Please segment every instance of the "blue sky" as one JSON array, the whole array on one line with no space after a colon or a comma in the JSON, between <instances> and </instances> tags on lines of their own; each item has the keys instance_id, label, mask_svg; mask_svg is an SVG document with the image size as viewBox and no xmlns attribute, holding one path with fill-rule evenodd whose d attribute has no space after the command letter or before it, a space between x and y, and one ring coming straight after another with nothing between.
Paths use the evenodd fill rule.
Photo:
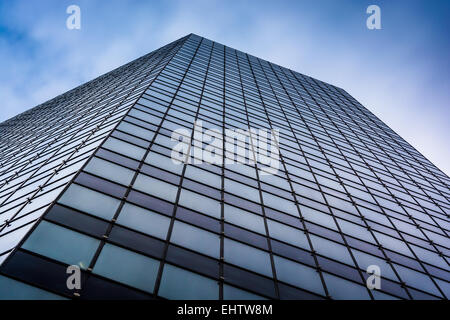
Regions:
<instances>
[{"instance_id":1,"label":"blue sky","mask_svg":"<svg viewBox=\"0 0 450 320\"><path fill-rule=\"evenodd\" d=\"M343 88L403 137L446 173L450 175L450 128L450 66L450 1L444 0L425 1L403 0L378 1L374 0L256 1L173 0L153 1L123 0L38 0L0 0L0 122L7 119L91 79L178 38L192 32L295 70ZM376 3L381 9L382 30L367 30L366 25L366 7ZM66 9L71 3L81 7L81 30L67 30L66 25Z\"/></svg>"}]
</instances>

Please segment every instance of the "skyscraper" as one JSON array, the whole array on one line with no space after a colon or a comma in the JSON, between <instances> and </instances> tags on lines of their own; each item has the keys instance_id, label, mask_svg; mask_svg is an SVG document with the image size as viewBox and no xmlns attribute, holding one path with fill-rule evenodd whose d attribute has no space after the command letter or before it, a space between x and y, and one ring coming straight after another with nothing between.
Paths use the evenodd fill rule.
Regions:
<instances>
[{"instance_id":1,"label":"skyscraper","mask_svg":"<svg viewBox=\"0 0 450 320\"><path fill-rule=\"evenodd\" d=\"M450 179L404 140L342 89L190 33L185 37L0 124L0 299L328 299L446 299L450 297L449 247ZM80 272L80 284L76 285L77 267Z\"/></svg>"}]
</instances>

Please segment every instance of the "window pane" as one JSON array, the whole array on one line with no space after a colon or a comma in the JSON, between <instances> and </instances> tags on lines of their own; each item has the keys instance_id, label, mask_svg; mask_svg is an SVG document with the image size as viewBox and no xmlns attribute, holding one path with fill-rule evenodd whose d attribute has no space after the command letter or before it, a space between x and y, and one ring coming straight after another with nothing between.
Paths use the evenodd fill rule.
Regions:
<instances>
[{"instance_id":1,"label":"window pane","mask_svg":"<svg viewBox=\"0 0 450 320\"><path fill-rule=\"evenodd\" d=\"M65 298L46 291L6 277L0 275L0 300L65 300Z\"/></svg>"},{"instance_id":2,"label":"window pane","mask_svg":"<svg viewBox=\"0 0 450 320\"><path fill-rule=\"evenodd\" d=\"M223 296L224 300L266 300L266 298L260 296L244 290L239 289L235 287L224 284L223 287Z\"/></svg>"},{"instance_id":3,"label":"window pane","mask_svg":"<svg viewBox=\"0 0 450 320\"><path fill-rule=\"evenodd\" d=\"M107 161L97 158L93 158L88 163L84 170L88 172L105 178L128 186L130 183L134 175L134 172L130 170Z\"/></svg>"},{"instance_id":4,"label":"window pane","mask_svg":"<svg viewBox=\"0 0 450 320\"><path fill-rule=\"evenodd\" d=\"M318 272L314 269L274 255L274 261L276 269L277 278L282 281L313 292L324 295L324 291L322 283Z\"/></svg>"},{"instance_id":5,"label":"window pane","mask_svg":"<svg viewBox=\"0 0 450 320\"><path fill-rule=\"evenodd\" d=\"M380 267L382 277L385 277L395 281L399 281L397 277L394 273L391 266L384 260L379 258L357 250L353 249L352 248L352 252L356 260L358 265L361 269L366 270L371 265L376 265Z\"/></svg>"},{"instance_id":6,"label":"window pane","mask_svg":"<svg viewBox=\"0 0 450 320\"><path fill-rule=\"evenodd\" d=\"M225 204L224 207L224 212L225 220L248 229L264 234L266 233L265 230L264 221L262 217L248 212L240 209L236 207Z\"/></svg>"},{"instance_id":7,"label":"window pane","mask_svg":"<svg viewBox=\"0 0 450 320\"><path fill-rule=\"evenodd\" d=\"M148 140L152 140L154 133L153 131L150 131L135 125L129 123L124 121L122 121L117 128L118 129L129 133L144 139Z\"/></svg>"},{"instance_id":8,"label":"window pane","mask_svg":"<svg viewBox=\"0 0 450 320\"><path fill-rule=\"evenodd\" d=\"M183 246L192 250L200 252L204 254L219 258L220 254L220 237L217 235L212 233L195 227L178 221L177 220L174 224L170 242Z\"/></svg>"},{"instance_id":9,"label":"window pane","mask_svg":"<svg viewBox=\"0 0 450 320\"><path fill-rule=\"evenodd\" d=\"M341 300L349 300L347 299L356 300L370 300L370 297L368 293L366 288L362 286L357 284L335 276L333 276L327 273L323 273L324 278L327 288L332 299Z\"/></svg>"},{"instance_id":10,"label":"window pane","mask_svg":"<svg viewBox=\"0 0 450 320\"><path fill-rule=\"evenodd\" d=\"M293 245L303 248L310 251L310 247L306 236L304 232L302 231L274 221L267 219L268 227L269 229L269 233L272 238L281 240Z\"/></svg>"},{"instance_id":11,"label":"window pane","mask_svg":"<svg viewBox=\"0 0 450 320\"><path fill-rule=\"evenodd\" d=\"M166 264L163 271L160 288L158 294L159 296L175 300L217 300L219 297L219 289L216 281L188 271L168 264Z\"/></svg>"},{"instance_id":12,"label":"window pane","mask_svg":"<svg viewBox=\"0 0 450 320\"><path fill-rule=\"evenodd\" d=\"M177 192L178 188L171 184L162 181L158 179L152 178L145 175L139 174L133 186L133 188L147 193L169 201L175 202Z\"/></svg>"},{"instance_id":13,"label":"window pane","mask_svg":"<svg viewBox=\"0 0 450 320\"><path fill-rule=\"evenodd\" d=\"M411 257L413 257L412 253L411 252L404 242L396 238L385 235L374 231L375 236L381 244L382 246L395 252L401 253Z\"/></svg>"},{"instance_id":14,"label":"window pane","mask_svg":"<svg viewBox=\"0 0 450 320\"><path fill-rule=\"evenodd\" d=\"M145 160L145 162L156 167L161 168L174 173L181 174L183 168L183 164L182 163L178 164L173 163L171 158L165 156L154 152L150 152Z\"/></svg>"},{"instance_id":15,"label":"window pane","mask_svg":"<svg viewBox=\"0 0 450 320\"><path fill-rule=\"evenodd\" d=\"M229 179L225 179L225 191L259 203L260 201L259 191L256 189L245 185L234 181Z\"/></svg>"},{"instance_id":16,"label":"window pane","mask_svg":"<svg viewBox=\"0 0 450 320\"><path fill-rule=\"evenodd\" d=\"M166 239L168 229L170 223L170 219L162 215L155 213L152 211L141 208L137 206L126 203L123 207L119 216L117 220L117 223L147 234L154 236L161 239Z\"/></svg>"},{"instance_id":17,"label":"window pane","mask_svg":"<svg viewBox=\"0 0 450 320\"><path fill-rule=\"evenodd\" d=\"M272 271L270 257L268 253L257 249L229 239L225 239L224 246L224 255L225 261L259 273L263 274L267 276L272 277Z\"/></svg>"},{"instance_id":18,"label":"window pane","mask_svg":"<svg viewBox=\"0 0 450 320\"><path fill-rule=\"evenodd\" d=\"M114 198L81 186L73 184L67 190L58 202L74 208L87 213L98 216L107 220L112 219L120 203L120 201Z\"/></svg>"},{"instance_id":19,"label":"window pane","mask_svg":"<svg viewBox=\"0 0 450 320\"><path fill-rule=\"evenodd\" d=\"M152 293L160 262L156 260L133 252L107 243L103 248L95 265L93 272L106 277L129 285L143 290Z\"/></svg>"},{"instance_id":20,"label":"window pane","mask_svg":"<svg viewBox=\"0 0 450 320\"><path fill-rule=\"evenodd\" d=\"M95 239L73 231L45 221L42 221L26 241L22 247L26 249L51 258L70 265L78 265L81 269L86 269L90 263L100 242Z\"/></svg>"},{"instance_id":21,"label":"window pane","mask_svg":"<svg viewBox=\"0 0 450 320\"><path fill-rule=\"evenodd\" d=\"M103 147L137 160L141 160L144 155L146 150L144 149L117 139L110 137L103 145Z\"/></svg>"},{"instance_id":22,"label":"window pane","mask_svg":"<svg viewBox=\"0 0 450 320\"><path fill-rule=\"evenodd\" d=\"M350 255L348 251L347 247L332 241L319 237L310 234L310 237L314 250L316 250L318 254L346 263L350 265L354 265Z\"/></svg>"},{"instance_id":23,"label":"window pane","mask_svg":"<svg viewBox=\"0 0 450 320\"><path fill-rule=\"evenodd\" d=\"M403 282L410 286L429 292L438 296L442 296L438 290L434 284L431 280L429 276L411 269L394 264L394 266Z\"/></svg>"},{"instance_id":24,"label":"window pane","mask_svg":"<svg viewBox=\"0 0 450 320\"><path fill-rule=\"evenodd\" d=\"M276 196L272 194L270 194L266 192L262 192L263 196L264 205L271 207L291 215L299 217L298 212L298 211L296 206L294 202Z\"/></svg>"},{"instance_id":25,"label":"window pane","mask_svg":"<svg viewBox=\"0 0 450 320\"><path fill-rule=\"evenodd\" d=\"M221 177L219 176L191 165L188 165L186 169L185 176L195 181L201 182L208 185L216 188L219 189L221 188Z\"/></svg>"},{"instance_id":26,"label":"window pane","mask_svg":"<svg viewBox=\"0 0 450 320\"><path fill-rule=\"evenodd\" d=\"M220 218L221 213L220 212L221 208L220 207L220 203L210 198L205 197L193 192L186 190L187 189L182 189L179 201L179 204L188 208L190 208L206 214L212 216L216 218Z\"/></svg>"},{"instance_id":27,"label":"window pane","mask_svg":"<svg viewBox=\"0 0 450 320\"><path fill-rule=\"evenodd\" d=\"M326 214L312 208L300 205L300 209L303 217L307 220L315 223L322 226L328 227L332 229L337 230L336 225L331 215Z\"/></svg>"}]
</instances>

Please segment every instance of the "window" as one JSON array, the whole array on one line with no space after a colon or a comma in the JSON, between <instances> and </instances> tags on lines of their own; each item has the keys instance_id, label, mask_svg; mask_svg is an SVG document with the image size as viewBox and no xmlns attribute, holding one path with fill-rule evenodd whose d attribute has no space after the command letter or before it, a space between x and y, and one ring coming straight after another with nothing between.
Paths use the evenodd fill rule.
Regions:
<instances>
[{"instance_id":1,"label":"window","mask_svg":"<svg viewBox=\"0 0 450 320\"><path fill-rule=\"evenodd\" d=\"M107 161L95 157L92 158L84 169L84 171L97 175L118 183L128 186L130 183L134 175L134 172L130 170Z\"/></svg>"},{"instance_id":2,"label":"window","mask_svg":"<svg viewBox=\"0 0 450 320\"><path fill-rule=\"evenodd\" d=\"M332 299L341 300L370 300L370 297L368 293L366 288L360 285L332 275L327 273L323 273L323 275L327 288Z\"/></svg>"},{"instance_id":3,"label":"window","mask_svg":"<svg viewBox=\"0 0 450 320\"><path fill-rule=\"evenodd\" d=\"M133 252L110 244L105 244L94 267L93 272L103 276L148 292L152 293L157 275L160 262L156 260Z\"/></svg>"},{"instance_id":4,"label":"window","mask_svg":"<svg viewBox=\"0 0 450 320\"><path fill-rule=\"evenodd\" d=\"M225 163L225 168L253 178L256 179L256 173L254 167L239 163L238 161L237 163L235 163L229 164Z\"/></svg>"},{"instance_id":5,"label":"window","mask_svg":"<svg viewBox=\"0 0 450 320\"><path fill-rule=\"evenodd\" d=\"M339 226L341 227L342 232L346 234L369 242L374 243L374 240L370 232L365 228L359 225L337 218Z\"/></svg>"},{"instance_id":6,"label":"window","mask_svg":"<svg viewBox=\"0 0 450 320\"><path fill-rule=\"evenodd\" d=\"M221 215L221 211L220 204L218 201L205 197L193 192L189 191L185 189L182 189L179 201L179 204L188 208L190 208L206 214L214 217L219 219Z\"/></svg>"},{"instance_id":7,"label":"window","mask_svg":"<svg viewBox=\"0 0 450 320\"><path fill-rule=\"evenodd\" d=\"M428 292L438 296L442 296L439 291L431 280L429 276L414 270L394 264L393 265L395 269L396 269L398 273L400 278L409 286L421 289Z\"/></svg>"},{"instance_id":8,"label":"window","mask_svg":"<svg viewBox=\"0 0 450 320\"><path fill-rule=\"evenodd\" d=\"M162 181L158 179L152 178L142 174L139 174L133 186L133 188L147 193L166 200L168 201L175 202L176 197L178 188L171 184Z\"/></svg>"},{"instance_id":9,"label":"window","mask_svg":"<svg viewBox=\"0 0 450 320\"><path fill-rule=\"evenodd\" d=\"M412 250L414 251L419 259L424 261L428 263L442 268L443 269L448 270L448 264L445 259L449 259L444 256L445 257L441 257L435 252L433 252L429 250L424 249L414 245L411 245Z\"/></svg>"},{"instance_id":10,"label":"window","mask_svg":"<svg viewBox=\"0 0 450 320\"><path fill-rule=\"evenodd\" d=\"M288 200L263 191L262 193L263 195L264 206L268 206L286 213L298 217L298 211L296 206L294 202Z\"/></svg>"},{"instance_id":11,"label":"window","mask_svg":"<svg viewBox=\"0 0 450 320\"><path fill-rule=\"evenodd\" d=\"M166 217L149 210L144 209L134 205L126 203L123 207L119 216L118 215L117 223L130 228L153 236L162 239L166 239L168 229L170 223L170 219Z\"/></svg>"},{"instance_id":12,"label":"window","mask_svg":"<svg viewBox=\"0 0 450 320\"><path fill-rule=\"evenodd\" d=\"M397 277L394 273L391 266L384 260L369 254L362 252L358 250L352 249L352 252L356 260L358 265L361 269L366 270L371 265L376 265L380 267L382 277L385 277L395 281L399 281Z\"/></svg>"},{"instance_id":13,"label":"window","mask_svg":"<svg viewBox=\"0 0 450 320\"><path fill-rule=\"evenodd\" d=\"M2 297L7 297L8 300L65 300L65 298L46 291L6 277L0 275L0 300L2 300Z\"/></svg>"},{"instance_id":14,"label":"window","mask_svg":"<svg viewBox=\"0 0 450 320\"><path fill-rule=\"evenodd\" d=\"M374 231L374 234L382 246L393 251L397 253L401 253L411 257L413 257L413 256L406 244L400 240Z\"/></svg>"},{"instance_id":15,"label":"window","mask_svg":"<svg viewBox=\"0 0 450 320\"><path fill-rule=\"evenodd\" d=\"M313 249L317 251L317 253L330 258L346 263L350 265L354 265L348 250L347 247L332 241L313 235L309 235L313 246Z\"/></svg>"},{"instance_id":16,"label":"window","mask_svg":"<svg viewBox=\"0 0 450 320\"><path fill-rule=\"evenodd\" d=\"M224 243L224 255L225 261L242 267L267 276L272 277L272 271L270 257L268 253L264 251L248 246L236 241L225 238Z\"/></svg>"},{"instance_id":17,"label":"window","mask_svg":"<svg viewBox=\"0 0 450 320\"><path fill-rule=\"evenodd\" d=\"M257 295L244 290L239 289L235 287L224 284L223 287L223 296L224 300L265 300L267 299Z\"/></svg>"},{"instance_id":18,"label":"window","mask_svg":"<svg viewBox=\"0 0 450 320\"><path fill-rule=\"evenodd\" d=\"M202 276L166 263L164 268L158 295L165 298L176 300L217 300L219 297L219 289L217 281Z\"/></svg>"},{"instance_id":19,"label":"window","mask_svg":"<svg viewBox=\"0 0 450 320\"><path fill-rule=\"evenodd\" d=\"M272 220L267 219L268 229L269 227L269 233L272 238L281 240L293 245L303 248L307 250L311 250L306 236L304 232L300 230L296 229Z\"/></svg>"},{"instance_id":20,"label":"window","mask_svg":"<svg viewBox=\"0 0 450 320\"><path fill-rule=\"evenodd\" d=\"M306 266L274 255L274 260L277 276L278 279L282 281L307 290L320 294L324 295L324 291L322 283L318 272L314 269Z\"/></svg>"},{"instance_id":21,"label":"window","mask_svg":"<svg viewBox=\"0 0 450 320\"><path fill-rule=\"evenodd\" d=\"M306 206L300 205L300 209L303 217L307 220L315 223L321 226L329 227L331 229L337 230L336 225L331 215L326 214L319 211Z\"/></svg>"},{"instance_id":22,"label":"window","mask_svg":"<svg viewBox=\"0 0 450 320\"><path fill-rule=\"evenodd\" d=\"M256 232L264 234L266 233L264 223L264 221L262 217L243 210L236 207L225 204L224 207L224 212L225 220L234 224L238 225Z\"/></svg>"},{"instance_id":23,"label":"window","mask_svg":"<svg viewBox=\"0 0 450 320\"><path fill-rule=\"evenodd\" d=\"M195 181L203 183L221 190L221 177L205 170L203 170L195 166L189 165L188 165L186 169L185 176Z\"/></svg>"},{"instance_id":24,"label":"window","mask_svg":"<svg viewBox=\"0 0 450 320\"><path fill-rule=\"evenodd\" d=\"M245 185L234 181L229 179L225 179L225 191L232 193L239 196L259 203L260 202L260 198L259 191L256 189Z\"/></svg>"},{"instance_id":25,"label":"window","mask_svg":"<svg viewBox=\"0 0 450 320\"><path fill-rule=\"evenodd\" d=\"M143 157L145 153L145 149L141 148L117 139L111 137L106 140L106 141L103 145L103 147L137 160L141 160Z\"/></svg>"},{"instance_id":26,"label":"window","mask_svg":"<svg viewBox=\"0 0 450 320\"><path fill-rule=\"evenodd\" d=\"M157 125L161 122L161 118L150 114L145 112L140 111L136 109L132 109L129 113L129 115L137 118L138 119L146 121L153 124Z\"/></svg>"},{"instance_id":27,"label":"window","mask_svg":"<svg viewBox=\"0 0 450 320\"><path fill-rule=\"evenodd\" d=\"M72 184L63 195L58 202L79 210L108 220L112 219L120 203L120 201L114 198L81 186L74 184Z\"/></svg>"},{"instance_id":28,"label":"window","mask_svg":"<svg viewBox=\"0 0 450 320\"><path fill-rule=\"evenodd\" d=\"M261 181L278 187L286 190L290 191L290 187L288 181L276 175L268 174L260 174L259 177Z\"/></svg>"},{"instance_id":29,"label":"window","mask_svg":"<svg viewBox=\"0 0 450 320\"><path fill-rule=\"evenodd\" d=\"M22 247L26 249L62 262L71 265L76 265L85 270L89 265L100 242L95 239L48 222L43 220L36 229L31 234Z\"/></svg>"},{"instance_id":30,"label":"window","mask_svg":"<svg viewBox=\"0 0 450 320\"><path fill-rule=\"evenodd\" d=\"M150 141L153 137L155 132L147 130L140 127L124 121L122 121L117 128L118 129L136 136Z\"/></svg>"},{"instance_id":31,"label":"window","mask_svg":"<svg viewBox=\"0 0 450 320\"><path fill-rule=\"evenodd\" d=\"M146 156L145 162L149 164L166 170L177 174L181 174L183 168L183 164L181 163L177 164L173 163L171 158L162 155L158 153L152 152L150 152L147 157Z\"/></svg>"},{"instance_id":32,"label":"window","mask_svg":"<svg viewBox=\"0 0 450 320\"><path fill-rule=\"evenodd\" d=\"M183 246L192 250L206 254L219 259L220 253L220 239L218 235L212 233L178 221L177 220L174 224L170 242Z\"/></svg>"}]
</instances>

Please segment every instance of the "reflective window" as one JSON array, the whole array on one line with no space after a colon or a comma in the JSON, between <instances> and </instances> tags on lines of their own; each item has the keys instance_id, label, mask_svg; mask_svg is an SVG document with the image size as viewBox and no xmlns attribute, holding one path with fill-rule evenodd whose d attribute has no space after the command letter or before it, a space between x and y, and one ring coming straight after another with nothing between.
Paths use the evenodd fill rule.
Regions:
<instances>
[{"instance_id":1,"label":"reflective window","mask_svg":"<svg viewBox=\"0 0 450 320\"><path fill-rule=\"evenodd\" d=\"M98 240L45 221L42 221L25 242L22 247L26 249L62 262L71 265L76 265L85 270L89 265L100 242Z\"/></svg>"},{"instance_id":2,"label":"reflective window","mask_svg":"<svg viewBox=\"0 0 450 320\"><path fill-rule=\"evenodd\" d=\"M272 238L278 239L305 249L310 251L310 247L306 236L304 232L302 231L288 226L274 221L267 218L268 229L269 227L269 233Z\"/></svg>"},{"instance_id":3,"label":"reflective window","mask_svg":"<svg viewBox=\"0 0 450 320\"><path fill-rule=\"evenodd\" d=\"M348 250L345 246L314 235L310 235L310 237L314 250L316 250L318 254L320 254L348 264L353 265L353 262L350 255Z\"/></svg>"},{"instance_id":4,"label":"reflective window","mask_svg":"<svg viewBox=\"0 0 450 320\"><path fill-rule=\"evenodd\" d=\"M224 207L224 215L226 221L243 227L254 231L259 233L266 234L265 230L264 221L262 217L258 215L243 210L236 207L225 204Z\"/></svg>"},{"instance_id":5,"label":"reflective window","mask_svg":"<svg viewBox=\"0 0 450 320\"><path fill-rule=\"evenodd\" d=\"M391 266L384 260L382 259L354 249L351 250L358 264L361 269L366 270L371 265L377 265L380 269L382 277L385 277L398 282L398 279L394 273Z\"/></svg>"},{"instance_id":6,"label":"reflective window","mask_svg":"<svg viewBox=\"0 0 450 320\"><path fill-rule=\"evenodd\" d=\"M223 296L224 300L266 300L266 298L260 296L250 292L243 290L239 289L235 287L224 284L223 287Z\"/></svg>"},{"instance_id":7,"label":"reflective window","mask_svg":"<svg viewBox=\"0 0 450 320\"><path fill-rule=\"evenodd\" d=\"M307 220L315 223L319 225L331 228L336 230L336 225L331 215L326 214L312 208L300 205L300 209L303 217Z\"/></svg>"},{"instance_id":8,"label":"reflective window","mask_svg":"<svg viewBox=\"0 0 450 320\"><path fill-rule=\"evenodd\" d=\"M117 128L118 129L134 135L141 138L148 140L152 140L153 136L154 136L154 132L132 124L128 122L122 121Z\"/></svg>"},{"instance_id":9,"label":"reflective window","mask_svg":"<svg viewBox=\"0 0 450 320\"><path fill-rule=\"evenodd\" d=\"M278 256L274 256L274 260L277 276L278 279L285 282L296 286L300 288L306 289L313 292L324 295L324 291L322 283L318 272L314 269L298 263L282 258Z\"/></svg>"},{"instance_id":10,"label":"reflective window","mask_svg":"<svg viewBox=\"0 0 450 320\"><path fill-rule=\"evenodd\" d=\"M120 201L114 198L81 186L74 184L72 184L58 201L60 203L90 214L109 220L112 219L120 203Z\"/></svg>"},{"instance_id":11,"label":"reflective window","mask_svg":"<svg viewBox=\"0 0 450 320\"><path fill-rule=\"evenodd\" d=\"M323 273L323 275L327 288L332 299L341 300L370 300L370 297L366 288L360 285L332 275L327 273Z\"/></svg>"},{"instance_id":12,"label":"reflective window","mask_svg":"<svg viewBox=\"0 0 450 320\"><path fill-rule=\"evenodd\" d=\"M152 152L150 152L147 157L146 156L145 162L153 166L155 166L177 174L181 174L183 168L183 164L181 163L177 164L173 163L171 158L165 156L158 153Z\"/></svg>"},{"instance_id":13,"label":"reflective window","mask_svg":"<svg viewBox=\"0 0 450 320\"><path fill-rule=\"evenodd\" d=\"M160 262L156 260L133 252L110 244L105 244L94 267L93 272L103 276L126 284L151 293L153 290Z\"/></svg>"},{"instance_id":14,"label":"reflective window","mask_svg":"<svg viewBox=\"0 0 450 320\"><path fill-rule=\"evenodd\" d=\"M145 149L136 146L120 140L111 137L107 139L103 145L103 147L116 152L137 160L141 160L145 153Z\"/></svg>"},{"instance_id":15,"label":"reflective window","mask_svg":"<svg viewBox=\"0 0 450 320\"><path fill-rule=\"evenodd\" d=\"M88 172L105 178L128 186L130 183L134 175L133 171L104 160L94 157L89 162L84 169L84 170Z\"/></svg>"},{"instance_id":16,"label":"reflective window","mask_svg":"<svg viewBox=\"0 0 450 320\"><path fill-rule=\"evenodd\" d=\"M162 239L166 239L167 233L170 223L170 219L167 217L131 204L125 203L117 219L117 223L130 228L153 236Z\"/></svg>"},{"instance_id":17,"label":"reflective window","mask_svg":"<svg viewBox=\"0 0 450 320\"><path fill-rule=\"evenodd\" d=\"M52 293L12 279L0 275L0 300L6 299L11 300L67 300L63 297L59 296Z\"/></svg>"},{"instance_id":18,"label":"reflective window","mask_svg":"<svg viewBox=\"0 0 450 320\"><path fill-rule=\"evenodd\" d=\"M217 175L201 169L197 167L192 165L188 165L186 168L185 177L187 177L195 181L201 182L210 186L212 186L218 189L222 188L221 187L221 177Z\"/></svg>"},{"instance_id":19,"label":"reflective window","mask_svg":"<svg viewBox=\"0 0 450 320\"><path fill-rule=\"evenodd\" d=\"M224 243L224 255L225 261L259 273L263 274L267 276L272 277L272 270L271 266L270 257L268 253L264 251L248 246L236 241L225 238Z\"/></svg>"},{"instance_id":20,"label":"reflective window","mask_svg":"<svg viewBox=\"0 0 450 320\"><path fill-rule=\"evenodd\" d=\"M139 174L133 186L133 188L147 193L166 200L171 202L175 202L176 197L178 188L171 184L162 181L158 179L152 178L142 174Z\"/></svg>"},{"instance_id":21,"label":"reflective window","mask_svg":"<svg viewBox=\"0 0 450 320\"><path fill-rule=\"evenodd\" d=\"M392 264L398 273L403 282L410 286L418 288L436 295L441 296L439 291L431 280L430 277L424 274L408 268L400 266L396 264Z\"/></svg>"},{"instance_id":22,"label":"reflective window","mask_svg":"<svg viewBox=\"0 0 450 320\"><path fill-rule=\"evenodd\" d=\"M172 242L190 249L196 251L212 256L219 259L220 253L220 237L217 235L212 233L178 221L175 221L173 228L172 233L170 240Z\"/></svg>"},{"instance_id":23,"label":"reflective window","mask_svg":"<svg viewBox=\"0 0 450 320\"><path fill-rule=\"evenodd\" d=\"M169 264L165 264L163 271L160 287L158 293L159 296L170 299L177 300L217 300L219 296L219 289L217 281L213 280Z\"/></svg>"},{"instance_id":24,"label":"reflective window","mask_svg":"<svg viewBox=\"0 0 450 320\"><path fill-rule=\"evenodd\" d=\"M245 185L234 181L229 179L225 179L225 191L232 193L239 196L256 202L260 202L260 200L259 191L256 189Z\"/></svg>"},{"instance_id":25,"label":"reflective window","mask_svg":"<svg viewBox=\"0 0 450 320\"><path fill-rule=\"evenodd\" d=\"M219 202L210 198L205 197L193 192L189 191L185 189L182 189L179 201L179 204L188 208L190 208L206 214L212 216L216 218L220 218L221 213L220 212L221 208Z\"/></svg>"},{"instance_id":26,"label":"reflective window","mask_svg":"<svg viewBox=\"0 0 450 320\"><path fill-rule=\"evenodd\" d=\"M286 213L295 216L299 216L297 208L294 202L281 198L269 193L262 191L263 197L264 205L268 206Z\"/></svg>"},{"instance_id":27,"label":"reflective window","mask_svg":"<svg viewBox=\"0 0 450 320\"><path fill-rule=\"evenodd\" d=\"M377 238L381 245L395 252L401 253L412 257L412 254L408 247L407 247L405 243L404 243L398 239L374 231L375 237Z\"/></svg>"}]
</instances>

